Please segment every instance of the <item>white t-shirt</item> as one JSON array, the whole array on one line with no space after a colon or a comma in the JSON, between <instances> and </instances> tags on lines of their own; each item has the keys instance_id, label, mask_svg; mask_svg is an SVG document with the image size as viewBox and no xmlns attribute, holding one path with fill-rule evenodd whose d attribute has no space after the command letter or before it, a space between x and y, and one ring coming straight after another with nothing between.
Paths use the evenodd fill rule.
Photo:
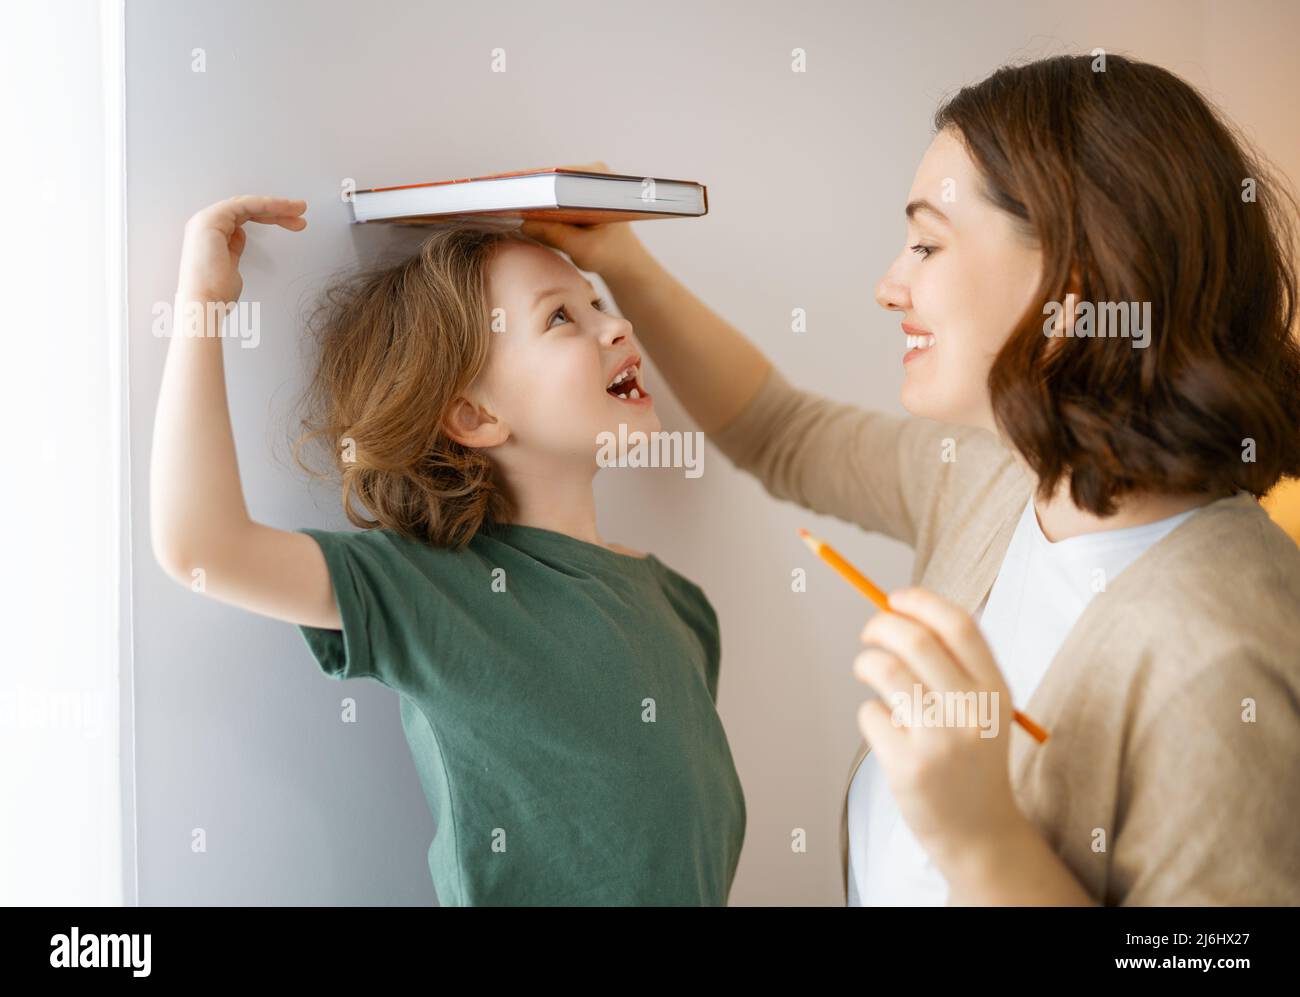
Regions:
<instances>
[{"instance_id":1,"label":"white t-shirt","mask_svg":"<svg viewBox=\"0 0 1300 997\"><path fill-rule=\"evenodd\" d=\"M1096 591L1102 590L1145 550L1193 514L1196 508L1149 524L1076 536L1052 543L1043 535L1031 496L1018 523L991 591L975 616L1001 670L1017 706L1027 703L1068 633ZM919 844L899 812L875 753L869 753L862 761L851 783L848 801L849 866L848 906L937 906L947 903L948 884Z\"/></svg>"}]
</instances>

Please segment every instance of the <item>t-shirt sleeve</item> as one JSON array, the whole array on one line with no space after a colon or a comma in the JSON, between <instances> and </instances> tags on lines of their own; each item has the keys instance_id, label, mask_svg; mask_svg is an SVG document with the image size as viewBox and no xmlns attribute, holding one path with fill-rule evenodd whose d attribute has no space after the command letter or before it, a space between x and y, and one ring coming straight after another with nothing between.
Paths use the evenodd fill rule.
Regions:
<instances>
[{"instance_id":1,"label":"t-shirt sleeve","mask_svg":"<svg viewBox=\"0 0 1300 997\"><path fill-rule=\"evenodd\" d=\"M665 590L677 613L695 635L701 646L707 687L712 698L717 701L721 658L721 639L719 622L715 609L702 589L689 579L665 565L667 581Z\"/></svg>"},{"instance_id":2,"label":"t-shirt sleeve","mask_svg":"<svg viewBox=\"0 0 1300 997\"><path fill-rule=\"evenodd\" d=\"M340 631L300 624L299 630L323 673L334 679L370 678L393 686L392 670L382 665L384 650L392 641L391 627L392 609L387 602L396 588L390 558L386 556L383 538L373 531L329 531L312 528L302 528L297 531L313 537L320 546L326 561L342 626Z\"/></svg>"}]
</instances>

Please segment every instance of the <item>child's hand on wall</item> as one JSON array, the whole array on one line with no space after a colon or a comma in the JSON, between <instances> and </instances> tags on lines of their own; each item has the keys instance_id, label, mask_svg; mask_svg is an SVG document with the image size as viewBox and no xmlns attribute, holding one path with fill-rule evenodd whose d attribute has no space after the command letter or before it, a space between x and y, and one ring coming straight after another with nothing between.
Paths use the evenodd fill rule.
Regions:
<instances>
[{"instance_id":1,"label":"child's hand on wall","mask_svg":"<svg viewBox=\"0 0 1300 997\"><path fill-rule=\"evenodd\" d=\"M277 225L297 232L306 227L306 219L301 216L306 208L306 201L266 196L240 195L213 204L194 214L186 223L177 284L192 298L209 301L232 302L238 300L244 283L237 267L247 240L242 225L248 221Z\"/></svg>"},{"instance_id":2,"label":"child's hand on wall","mask_svg":"<svg viewBox=\"0 0 1300 997\"><path fill-rule=\"evenodd\" d=\"M526 220L520 230L525 235L566 253L578 268L605 276L634 269L648 253L627 222L592 225L582 225ZM602 173L611 172L605 163L599 161L591 163L572 165L563 168Z\"/></svg>"}]
</instances>

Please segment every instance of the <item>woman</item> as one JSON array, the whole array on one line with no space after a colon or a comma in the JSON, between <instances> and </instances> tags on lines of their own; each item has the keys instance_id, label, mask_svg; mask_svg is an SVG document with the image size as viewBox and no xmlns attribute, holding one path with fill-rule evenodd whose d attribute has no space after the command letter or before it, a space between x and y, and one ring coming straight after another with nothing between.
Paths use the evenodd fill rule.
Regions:
<instances>
[{"instance_id":1,"label":"woman","mask_svg":"<svg viewBox=\"0 0 1300 997\"><path fill-rule=\"evenodd\" d=\"M1283 476L1300 476L1300 352L1291 337L1297 286L1289 253L1291 204L1192 87L1158 67L1109 55L1101 72L1088 57L1059 57L999 71L945 103L907 199L908 242L877 287L877 302L903 319L906 418L875 412L795 389L745 340L656 264L624 225L581 228L528 222L524 230L566 251L580 267L600 271L686 409L733 463L757 476L770 494L905 541L915 548L914 587L889 596L895 611L866 624L854 672L888 702L982 692L1002 708L1000 725L927 726L872 698L858 712L866 746L854 762L841 834L849 903L1300 904L1300 842L1292 828L1300 802L1300 551L1256 502ZM1008 723L1013 704L1052 732L1042 745Z\"/></svg>"}]
</instances>

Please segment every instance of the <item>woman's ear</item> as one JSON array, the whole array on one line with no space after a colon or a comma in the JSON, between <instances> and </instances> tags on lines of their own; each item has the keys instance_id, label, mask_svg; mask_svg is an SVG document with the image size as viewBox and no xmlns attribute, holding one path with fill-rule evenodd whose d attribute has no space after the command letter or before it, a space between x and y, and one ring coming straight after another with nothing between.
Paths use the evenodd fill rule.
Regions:
<instances>
[{"instance_id":1,"label":"woman's ear","mask_svg":"<svg viewBox=\"0 0 1300 997\"><path fill-rule=\"evenodd\" d=\"M451 403L443 420L443 431L449 437L464 446L475 448L485 448L499 445L509 438L509 430L505 423L485 408L463 396L459 396Z\"/></svg>"},{"instance_id":2,"label":"woman's ear","mask_svg":"<svg viewBox=\"0 0 1300 997\"><path fill-rule=\"evenodd\" d=\"M1064 346L1061 340L1072 335L1076 319L1075 311L1081 291L1081 285L1077 266L1073 264L1061 302L1056 302L1057 310L1051 321L1051 332L1045 355L1051 357ZM1048 330L1045 325L1044 332Z\"/></svg>"},{"instance_id":3,"label":"woman's ear","mask_svg":"<svg viewBox=\"0 0 1300 997\"><path fill-rule=\"evenodd\" d=\"M1082 283L1080 273L1077 264L1072 264L1069 281L1069 290L1079 298L1082 294Z\"/></svg>"},{"instance_id":4,"label":"woman's ear","mask_svg":"<svg viewBox=\"0 0 1300 997\"><path fill-rule=\"evenodd\" d=\"M1072 265L1065 296L1064 296L1060 327L1057 335L1061 337L1069 337L1073 335L1076 317L1076 310L1082 294L1082 288L1079 271L1077 265Z\"/></svg>"}]
</instances>

